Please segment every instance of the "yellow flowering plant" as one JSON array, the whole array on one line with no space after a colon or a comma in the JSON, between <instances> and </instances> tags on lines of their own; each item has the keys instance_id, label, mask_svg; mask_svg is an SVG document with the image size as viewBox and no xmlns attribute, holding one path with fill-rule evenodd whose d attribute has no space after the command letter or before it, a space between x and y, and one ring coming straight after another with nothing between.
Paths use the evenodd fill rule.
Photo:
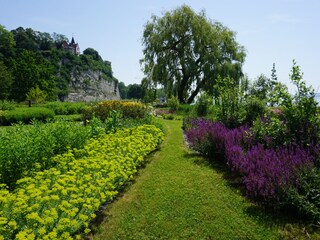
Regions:
<instances>
[{"instance_id":1,"label":"yellow flowering plant","mask_svg":"<svg viewBox=\"0 0 320 240\"><path fill-rule=\"evenodd\" d=\"M9 239L71 239L79 237L79 232L90 232L89 223L96 217L95 213L101 205L113 199L123 185L132 178L148 154L156 149L163 139L164 135L161 130L152 125L145 125L134 128L120 130L112 134L105 134L97 138L89 140L83 150L70 149L67 153L55 156L56 167L35 173L33 177L28 177L18 180L16 189L12 192L8 191L4 185L0 191L0 238Z\"/></svg>"}]
</instances>

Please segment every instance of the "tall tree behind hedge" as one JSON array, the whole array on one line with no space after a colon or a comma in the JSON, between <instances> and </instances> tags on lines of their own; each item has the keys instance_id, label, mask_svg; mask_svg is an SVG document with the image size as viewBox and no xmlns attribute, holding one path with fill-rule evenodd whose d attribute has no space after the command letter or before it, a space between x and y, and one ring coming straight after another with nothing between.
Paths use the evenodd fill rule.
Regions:
<instances>
[{"instance_id":1,"label":"tall tree behind hedge","mask_svg":"<svg viewBox=\"0 0 320 240\"><path fill-rule=\"evenodd\" d=\"M37 86L48 95L48 99L53 100L55 99L55 88L54 73L54 69L51 63L40 55L34 52L23 50L16 59L14 68L13 73L14 80L12 86L12 98L18 101L22 101L26 99L26 95L31 89Z\"/></svg>"},{"instance_id":2,"label":"tall tree behind hedge","mask_svg":"<svg viewBox=\"0 0 320 240\"><path fill-rule=\"evenodd\" d=\"M4 63L0 61L0 100L7 99L8 99L10 95L10 91L12 83L12 77L11 73L4 64Z\"/></svg>"},{"instance_id":3,"label":"tall tree behind hedge","mask_svg":"<svg viewBox=\"0 0 320 240\"><path fill-rule=\"evenodd\" d=\"M167 93L168 97L172 95L177 96L181 103L192 103L200 90L205 90L211 94L218 74L222 78L229 76L237 80L242 76L241 66L245 58L245 53L244 48L237 43L235 39L235 33L220 23L214 22L207 18L204 12L197 14L188 6L184 5L170 12L166 12L162 17L152 16L151 20L145 26L143 35L144 57L141 61L146 77L142 85L151 88L155 88L158 84L163 85Z\"/></svg>"}]
</instances>

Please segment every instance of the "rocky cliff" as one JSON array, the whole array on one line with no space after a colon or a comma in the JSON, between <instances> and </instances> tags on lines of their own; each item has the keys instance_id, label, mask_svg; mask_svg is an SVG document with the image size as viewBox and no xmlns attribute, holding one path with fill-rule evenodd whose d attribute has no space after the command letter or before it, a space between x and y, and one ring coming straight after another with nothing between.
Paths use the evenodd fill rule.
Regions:
<instances>
[{"instance_id":1,"label":"rocky cliff","mask_svg":"<svg viewBox=\"0 0 320 240\"><path fill-rule=\"evenodd\" d=\"M71 75L71 80L69 84L69 93L65 100L66 101L74 102L85 101L85 102L107 100L116 100L120 99L118 84L117 80L108 80L104 79L102 71L85 70L87 71L73 71Z\"/></svg>"}]
</instances>

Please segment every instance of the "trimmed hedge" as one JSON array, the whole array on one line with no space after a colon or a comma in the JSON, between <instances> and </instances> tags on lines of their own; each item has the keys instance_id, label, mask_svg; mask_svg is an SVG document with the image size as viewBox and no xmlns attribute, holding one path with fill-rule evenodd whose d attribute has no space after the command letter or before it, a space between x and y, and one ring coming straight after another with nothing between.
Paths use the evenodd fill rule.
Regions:
<instances>
[{"instance_id":1,"label":"trimmed hedge","mask_svg":"<svg viewBox=\"0 0 320 240\"><path fill-rule=\"evenodd\" d=\"M23 122L21 123L29 124L34 120L45 122L45 121L53 119L55 115L53 111L47 108L41 107L34 107L30 108L17 108L13 110L8 111L4 111L0 116L0 125L10 125L16 123Z\"/></svg>"},{"instance_id":2,"label":"trimmed hedge","mask_svg":"<svg viewBox=\"0 0 320 240\"><path fill-rule=\"evenodd\" d=\"M44 105L44 107L48 108L52 110L53 110L56 115L64 115L81 114L83 110L87 107L87 103L81 102L49 102Z\"/></svg>"}]
</instances>

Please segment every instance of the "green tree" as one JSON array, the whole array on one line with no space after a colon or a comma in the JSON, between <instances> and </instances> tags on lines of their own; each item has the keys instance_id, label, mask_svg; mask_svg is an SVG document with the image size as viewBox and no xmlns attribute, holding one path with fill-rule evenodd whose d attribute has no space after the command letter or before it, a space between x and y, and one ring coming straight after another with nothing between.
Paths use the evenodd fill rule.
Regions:
<instances>
[{"instance_id":1,"label":"green tree","mask_svg":"<svg viewBox=\"0 0 320 240\"><path fill-rule=\"evenodd\" d=\"M35 87L30 89L30 90L26 95L27 100L33 101L37 103L44 103L44 102L47 97L47 96L46 92L40 89L39 86L37 86Z\"/></svg>"},{"instance_id":2,"label":"green tree","mask_svg":"<svg viewBox=\"0 0 320 240\"><path fill-rule=\"evenodd\" d=\"M43 91L45 91L49 99L54 100L56 93L55 94L56 87L54 79L54 69L51 63L40 55L34 52L23 50L19 55L15 62L15 66L13 72L14 77L14 81L12 87L12 95L13 99L20 101L25 100L27 93L33 88L37 86Z\"/></svg>"},{"instance_id":3,"label":"green tree","mask_svg":"<svg viewBox=\"0 0 320 240\"><path fill-rule=\"evenodd\" d=\"M0 99L5 99L9 98L10 94L11 84L12 86L12 77L11 73L4 64L4 63L0 61Z\"/></svg>"},{"instance_id":4,"label":"green tree","mask_svg":"<svg viewBox=\"0 0 320 240\"><path fill-rule=\"evenodd\" d=\"M53 45L53 39L49 33L45 32L41 32L37 31L36 34L36 40L39 46L39 49L43 51L51 50Z\"/></svg>"},{"instance_id":5,"label":"green tree","mask_svg":"<svg viewBox=\"0 0 320 240\"><path fill-rule=\"evenodd\" d=\"M118 86L121 99L125 99L127 98L127 94L128 90L127 85L126 87L124 82L119 82Z\"/></svg>"},{"instance_id":6,"label":"green tree","mask_svg":"<svg viewBox=\"0 0 320 240\"><path fill-rule=\"evenodd\" d=\"M255 96L256 97L261 100L263 100L267 99L268 94L271 89L270 88L270 84L269 86L270 80L264 75L262 74L258 76L258 77L253 83L250 89L250 94Z\"/></svg>"},{"instance_id":7,"label":"green tree","mask_svg":"<svg viewBox=\"0 0 320 240\"><path fill-rule=\"evenodd\" d=\"M4 26L0 25L0 61L4 61L9 57L13 56L14 50L15 45L16 45L13 34L10 32L6 30Z\"/></svg>"},{"instance_id":8,"label":"green tree","mask_svg":"<svg viewBox=\"0 0 320 240\"><path fill-rule=\"evenodd\" d=\"M88 48L84 50L83 53L83 54L92 56L92 59L96 61L103 61L102 58L96 50L92 48Z\"/></svg>"},{"instance_id":9,"label":"green tree","mask_svg":"<svg viewBox=\"0 0 320 240\"><path fill-rule=\"evenodd\" d=\"M16 29L11 31L13 33L16 44L16 48L20 51L26 50L33 51L37 51L39 48L38 44L36 40L36 34L34 30L30 28L23 29L25 28L22 27L20 27Z\"/></svg>"},{"instance_id":10,"label":"green tree","mask_svg":"<svg viewBox=\"0 0 320 240\"><path fill-rule=\"evenodd\" d=\"M127 98L130 99L142 99L143 95L143 91L141 85L139 84L129 84L128 87Z\"/></svg>"},{"instance_id":11,"label":"green tree","mask_svg":"<svg viewBox=\"0 0 320 240\"><path fill-rule=\"evenodd\" d=\"M235 33L218 22L213 22L207 18L204 12L197 14L188 6L184 5L170 12L166 12L162 17L152 16L152 19L145 26L143 35L144 57L141 61L146 78L143 86L156 88L158 83L164 87L169 98L172 95L177 96L181 103L192 103L201 89L212 94L216 79L219 74L223 78L229 76L238 81L242 75L241 67L245 57L245 49L237 43L235 39Z\"/></svg>"}]
</instances>

